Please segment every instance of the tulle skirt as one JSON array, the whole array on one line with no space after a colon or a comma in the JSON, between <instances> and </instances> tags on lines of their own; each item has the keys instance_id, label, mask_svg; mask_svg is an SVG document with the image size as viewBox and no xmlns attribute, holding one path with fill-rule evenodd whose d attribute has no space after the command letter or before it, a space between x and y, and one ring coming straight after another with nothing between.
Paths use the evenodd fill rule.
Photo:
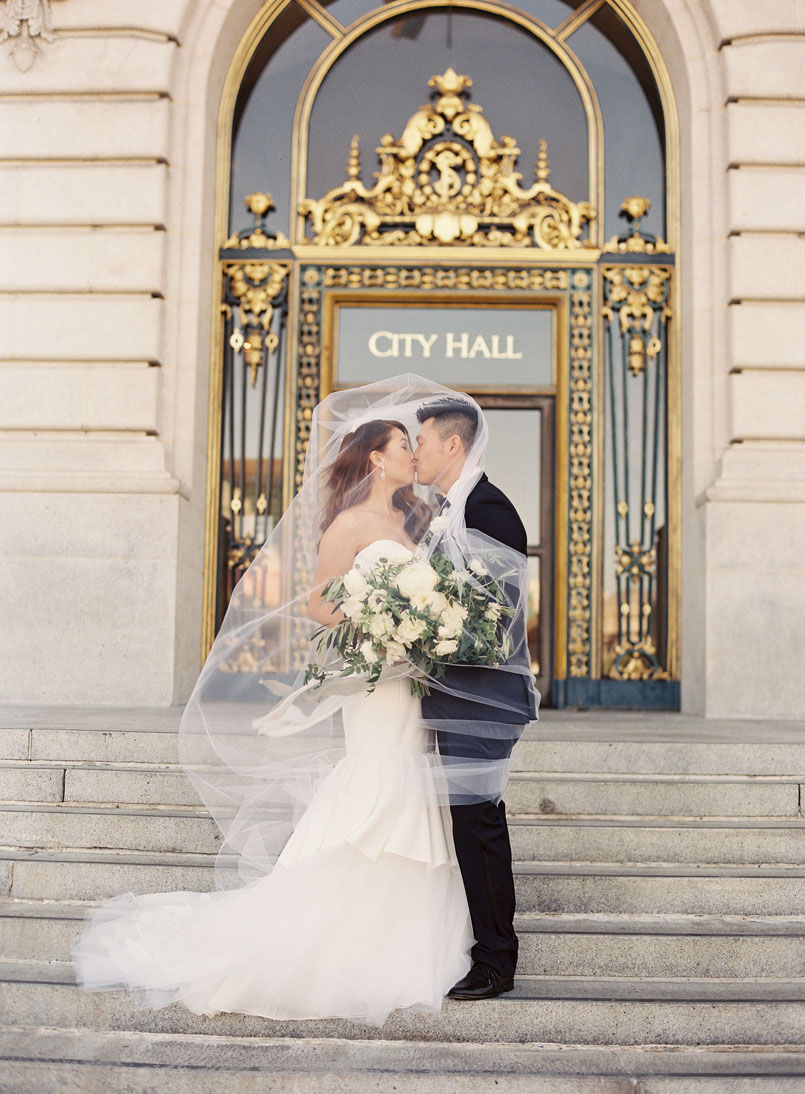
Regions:
<instances>
[{"instance_id":1,"label":"tulle skirt","mask_svg":"<svg viewBox=\"0 0 805 1094\"><path fill-rule=\"evenodd\" d=\"M354 697L345 711L347 754L321 784L272 873L238 890L203 894L186 892L122 896L90 910L88 925L73 948L78 984L88 990L127 988L141 1005L158 1008L177 1001L198 1014L235 1011L277 1019L344 1018L380 1026L393 1009L438 1012L446 991L469 970L472 936L466 898L452 843L448 809L439 805L433 783L433 763L407 680L380 685L374 695Z\"/></svg>"}]
</instances>

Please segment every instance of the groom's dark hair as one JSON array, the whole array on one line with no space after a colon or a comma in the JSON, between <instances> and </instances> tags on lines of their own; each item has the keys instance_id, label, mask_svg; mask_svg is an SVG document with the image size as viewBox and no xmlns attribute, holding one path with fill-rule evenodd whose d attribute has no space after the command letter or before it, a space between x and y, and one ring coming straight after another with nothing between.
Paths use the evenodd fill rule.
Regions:
<instances>
[{"instance_id":1,"label":"groom's dark hair","mask_svg":"<svg viewBox=\"0 0 805 1094\"><path fill-rule=\"evenodd\" d=\"M477 432L478 424L478 414L473 406L463 400L444 397L421 405L416 412L417 419L421 424L432 418L443 440L452 435L459 435L466 453L471 448Z\"/></svg>"}]
</instances>

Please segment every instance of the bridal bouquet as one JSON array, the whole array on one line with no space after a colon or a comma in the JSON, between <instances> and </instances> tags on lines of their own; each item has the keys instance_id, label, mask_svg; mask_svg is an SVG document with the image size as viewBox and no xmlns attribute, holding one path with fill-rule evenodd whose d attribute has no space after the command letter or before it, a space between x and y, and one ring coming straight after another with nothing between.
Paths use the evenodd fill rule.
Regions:
<instances>
[{"instance_id":1,"label":"bridal bouquet","mask_svg":"<svg viewBox=\"0 0 805 1094\"><path fill-rule=\"evenodd\" d=\"M322 598L340 608L346 618L332 627L322 627L314 636L314 645L320 656L328 650L336 651L344 661L344 668L335 675L366 674L369 691L373 691L384 665L408 661L423 677L442 678L448 663L496 666L512 653L507 621L515 614L506 597L502 582L510 573L494 579L480 558L470 558L465 569L457 569L447 557L436 549L428 560L400 547L399 552L384 554L364 565L357 561L347 573L331 580L322 590ZM322 682L334 673L313 661L306 667L305 684L314 679ZM421 696L429 693L423 678L412 678L412 693Z\"/></svg>"}]
</instances>

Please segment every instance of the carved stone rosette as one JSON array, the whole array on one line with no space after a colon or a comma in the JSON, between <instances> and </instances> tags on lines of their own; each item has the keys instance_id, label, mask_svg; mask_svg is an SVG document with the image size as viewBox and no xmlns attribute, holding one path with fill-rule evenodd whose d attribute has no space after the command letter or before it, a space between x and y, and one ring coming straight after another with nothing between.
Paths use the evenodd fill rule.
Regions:
<instances>
[{"instance_id":1,"label":"carved stone rosette","mask_svg":"<svg viewBox=\"0 0 805 1094\"><path fill-rule=\"evenodd\" d=\"M349 155L347 180L318 200L306 199L298 211L311 222L313 244L338 247L355 245L412 246L432 244L495 247L533 247L545 250L564 250L584 247L583 229L597 214L588 202L575 203L550 186L546 142L541 140L535 182L525 191L520 185L521 175L514 169L521 150L510 135L496 140L480 106L464 101L472 80L450 69L429 81L436 90L436 102L426 104L409 119L399 140L386 133L378 150L380 169L375 186L367 188L360 179L358 136L354 137Z\"/></svg>"},{"instance_id":2,"label":"carved stone rosette","mask_svg":"<svg viewBox=\"0 0 805 1094\"><path fill-rule=\"evenodd\" d=\"M0 43L11 40L11 56L17 68L23 72L28 72L41 51L36 39L49 42L54 41L56 36L51 30L49 0L5 0L0 12Z\"/></svg>"}]
</instances>

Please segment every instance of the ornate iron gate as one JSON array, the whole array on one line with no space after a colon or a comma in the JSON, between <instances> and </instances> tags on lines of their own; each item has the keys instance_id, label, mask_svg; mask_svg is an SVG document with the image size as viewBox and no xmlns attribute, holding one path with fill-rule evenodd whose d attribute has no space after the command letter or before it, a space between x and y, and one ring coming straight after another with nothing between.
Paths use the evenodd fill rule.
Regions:
<instances>
[{"instance_id":1,"label":"ornate iron gate","mask_svg":"<svg viewBox=\"0 0 805 1094\"><path fill-rule=\"evenodd\" d=\"M556 309L559 334L555 385L539 393L556 399L553 600L553 700L555 705L675 707L679 704L678 655L679 514L678 509L678 371L671 336L675 261L664 241L640 231L649 203L636 197L623 202L630 229L601 248L587 234L597 212L587 202L576 204L551 185L544 141L532 185L523 188L516 166L519 150L511 136L496 140L479 106L466 102L471 81L450 70L431 81L435 98L410 119L401 138L383 137L376 185L367 188L361 181L357 141L349 148L347 180L320 199L307 199L299 208L310 224L308 238L293 244L264 226L272 200L260 193L246 198L256 224L228 240L220 253L222 363L214 386L209 531L207 642L234 586L301 480L312 409L336 379L327 308L341 294L392 293L403 303L414 294L463 300L516 298Z\"/></svg>"}]
</instances>

